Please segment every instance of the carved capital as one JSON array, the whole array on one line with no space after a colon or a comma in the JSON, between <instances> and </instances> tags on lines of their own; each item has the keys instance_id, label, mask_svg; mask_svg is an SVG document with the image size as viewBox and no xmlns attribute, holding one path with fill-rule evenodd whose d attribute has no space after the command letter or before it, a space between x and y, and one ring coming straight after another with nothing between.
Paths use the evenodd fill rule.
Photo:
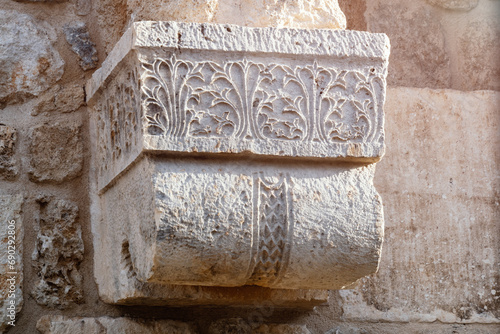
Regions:
<instances>
[{"instance_id":1,"label":"carved capital","mask_svg":"<svg viewBox=\"0 0 500 334\"><path fill-rule=\"evenodd\" d=\"M140 291L147 298L146 287L199 286L232 287L255 285L278 289L339 289L376 270L382 242L383 220L381 201L372 184L375 163L382 157L384 150L383 114L389 45L386 35L354 31L252 28L224 25L165 22L137 22L131 27L87 85L87 97L92 110L94 193L95 210L93 220L95 242L109 243L101 249L118 250L111 258L123 268L111 278L123 286L115 289L102 278L100 287L110 299L130 299ZM96 258L96 267L108 260Z\"/></svg>"}]
</instances>

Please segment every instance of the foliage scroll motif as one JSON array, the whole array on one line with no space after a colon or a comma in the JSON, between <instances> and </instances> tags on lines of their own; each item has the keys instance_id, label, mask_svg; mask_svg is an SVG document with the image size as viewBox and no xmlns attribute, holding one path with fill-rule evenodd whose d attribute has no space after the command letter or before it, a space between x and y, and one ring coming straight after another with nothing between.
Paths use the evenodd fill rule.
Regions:
<instances>
[{"instance_id":1,"label":"foliage scroll motif","mask_svg":"<svg viewBox=\"0 0 500 334\"><path fill-rule=\"evenodd\" d=\"M293 66L281 64L267 64L246 60L218 62L212 61L197 62L178 59L175 54L168 58L155 58L151 61L143 59L142 91L145 113L146 127L149 134L177 137L230 137L244 139L264 139L325 142L365 142L377 135L379 128L377 112L380 108L376 95L383 86L383 79L370 70L340 70L320 66L317 62L304 66Z\"/></svg>"}]
</instances>

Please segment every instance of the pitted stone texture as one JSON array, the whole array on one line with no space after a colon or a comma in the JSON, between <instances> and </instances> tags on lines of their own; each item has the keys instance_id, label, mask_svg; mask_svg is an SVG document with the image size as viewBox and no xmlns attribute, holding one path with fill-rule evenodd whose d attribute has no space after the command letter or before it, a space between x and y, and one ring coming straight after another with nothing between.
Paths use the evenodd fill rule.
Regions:
<instances>
[{"instance_id":1,"label":"pitted stone texture","mask_svg":"<svg viewBox=\"0 0 500 334\"><path fill-rule=\"evenodd\" d=\"M19 313L23 304L23 293L22 289L23 279L23 265L22 261L23 253L23 240L24 232L22 215L23 195L18 195L14 196L0 195L0 333L3 333L5 329L9 327L9 322L16 319L17 317L11 318L12 313ZM14 310L7 309L12 306ZM14 220L15 224L9 224ZM10 254L14 258L9 258ZM6 280L13 278L15 280Z\"/></svg>"},{"instance_id":2,"label":"pitted stone texture","mask_svg":"<svg viewBox=\"0 0 500 334\"><path fill-rule=\"evenodd\" d=\"M87 28L86 23L79 21L66 24L63 28L67 42L72 46L72 50L77 54L80 59L79 63L81 68L85 71L96 67L98 62L97 51L95 48L95 44L91 41L89 33Z\"/></svg>"},{"instance_id":3,"label":"pitted stone texture","mask_svg":"<svg viewBox=\"0 0 500 334\"><path fill-rule=\"evenodd\" d=\"M32 257L39 279L31 294L39 304L51 307L65 308L74 302L78 303L83 300L82 291L82 277L79 271L79 266L83 258L84 247L81 235L81 227L78 221L78 207L72 202L52 197L41 197L37 201L40 207L40 211L38 219L38 233L34 251Z\"/></svg>"},{"instance_id":4,"label":"pitted stone texture","mask_svg":"<svg viewBox=\"0 0 500 334\"><path fill-rule=\"evenodd\" d=\"M377 1L375 6L367 11L368 23L368 30L374 32L385 32L389 37L392 44L389 69L387 81L389 85L416 87L449 88L451 84L451 78L450 61L445 48L445 36L436 14L428 8L419 6L415 8L398 3L389 5L386 1Z\"/></svg>"},{"instance_id":5,"label":"pitted stone texture","mask_svg":"<svg viewBox=\"0 0 500 334\"><path fill-rule=\"evenodd\" d=\"M152 5L138 0L127 0L128 8L136 21L145 20L155 20L162 21L171 20L187 22L206 22L226 24L235 24L252 27L281 27L314 28L345 29L346 19L339 7L337 0L286 0L282 1L252 0L204 0L200 1L190 0L159 0Z\"/></svg>"},{"instance_id":6,"label":"pitted stone texture","mask_svg":"<svg viewBox=\"0 0 500 334\"><path fill-rule=\"evenodd\" d=\"M498 60L500 52L500 25L497 18L493 19L489 18L467 24L464 35L459 37L459 45L460 53L465 55L459 64L460 75L463 77L462 89L467 90L500 90L500 61ZM498 15L500 13L500 6L497 6Z\"/></svg>"},{"instance_id":7,"label":"pitted stone texture","mask_svg":"<svg viewBox=\"0 0 500 334\"><path fill-rule=\"evenodd\" d=\"M57 123L53 125L41 125L34 128L31 133L29 150L30 158L30 180L37 182L50 182L59 183L70 180L80 175L83 163L83 145L81 141L81 133L80 126L65 126Z\"/></svg>"},{"instance_id":8,"label":"pitted stone texture","mask_svg":"<svg viewBox=\"0 0 500 334\"><path fill-rule=\"evenodd\" d=\"M67 113L75 111L85 104L85 95L83 85L73 84L71 85L66 85L62 86L56 85L46 93L45 93L40 97L40 101L36 104L31 115L35 116L42 113L47 113L56 112Z\"/></svg>"},{"instance_id":9,"label":"pitted stone texture","mask_svg":"<svg viewBox=\"0 0 500 334\"><path fill-rule=\"evenodd\" d=\"M256 324L257 321L262 322L263 316L255 312L250 313L249 319L237 318L222 319L212 322L209 327L208 334L310 334L310 332L305 325L281 324L268 324L262 325ZM255 316L256 319L252 319L252 315Z\"/></svg>"},{"instance_id":10,"label":"pitted stone texture","mask_svg":"<svg viewBox=\"0 0 500 334\"><path fill-rule=\"evenodd\" d=\"M9 180L15 179L19 172L18 164L14 156L15 142L16 144L17 134L16 130L12 128L5 125L0 124L0 179Z\"/></svg>"},{"instance_id":11,"label":"pitted stone texture","mask_svg":"<svg viewBox=\"0 0 500 334\"><path fill-rule=\"evenodd\" d=\"M459 10L468 11L474 8L478 5L479 1L480 0L425 0L428 2L434 5L447 9Z\"/></svg>"},{"instance_id":12,"label":"pitted stone texture","mask_svg":"<svg viewBox=\"0 0 500 334\"><path fill-rule=\"evenodd\" d=\"M33 17L16 11L6 10L0 10L0 107L8 103L15 103L23 101L27 97L37 96L50 87L62 77L64 63L58 52L54 49L52 42L55 38L55 33L52 27L43 22L36 21Z\"/></svg>"},{"instance_id":13,"label":"pitted stone texture","mask_svg":"<svg viewBox=\"0 0 500 334\"><path fill-rule=\"evenodd\" d=\"M190 325L182 322L169 320L143 320L139 319L102 317L98 318L81 318L77 317L71 318L60 316L43 316L37 323L37 330L44 334L95 334L99 333L114 334L134 333L149 334L192 334L196 333Z\"/></svg>"},{"instance_id":14,"label":"pitted stone texture","mask_svg":"<svg viewBox=\"0 0 500 334\"><path fill-rule=\"evenodd\" d=\"M252 334L252 327L244 320L240 318L231 318L229 319L221 319L211 323L208 332L210 334Z\"/></svg>"},{"instance_id":15,"label":"pitted stone texture","mask_svg":"<svg viewBox=\"0 0 500 334\"><path fill-rule=\"evenodd\" d=\"M312 334L305 325L282 324L272 324L268 325L263 325L255 329L253 333L256 334Z\"/></svg>"}]
</instances>

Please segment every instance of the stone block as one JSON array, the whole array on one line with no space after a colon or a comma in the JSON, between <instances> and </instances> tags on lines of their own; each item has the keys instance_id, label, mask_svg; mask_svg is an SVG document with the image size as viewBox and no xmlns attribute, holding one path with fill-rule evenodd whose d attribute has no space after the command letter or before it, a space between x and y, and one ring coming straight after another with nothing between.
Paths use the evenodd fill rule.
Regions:
<instances>
[{"instance_id":1,"label":"stone block","mask_svg":"<svg viewBox=\"0 0 500 334\"><path fill-rule=\"evenodd\" d=\"M83 85L73 84L71 85L66 85L62 87L58 85L55 86L40 97L40 101L36 104L31 114L35 116L42 113L60 112L65 113L73 112L85 104L85 95Z\"/></svg>"},{"instance_id":2,"label":"stone block","mask_svg":"<svg viewBox=\"0 0 500 334\"><path fill-rule=\"evenodd\" d=\"M253 334L310 334L310 332L305 325L282 324L270 324L268 325L264 325L260 326L254 330Z\"/></svg>"},{"instance_id":3,"label":"stone block","mask_svg":"<svg viewBox=\"0 0 500 334\"><path fill-rule=\"evenodd\" d=\"M0 333L16 323L16 314L20 312L23 304L23 294L22 290L23 280L23 242L24 232L22 214L22 207L24 199L22 195L11 196L5 195L0 195Z\"/></svg>"},{"instance_id":4,"label":"stone block","mask_svg":"<svg viewBox=\"0 0 500 334\"><path fill-rule=\"evenodd\" d=\"M61 78L64 68L64 62L57 51L52 45L56 35L54 29L46 23L37 21L29 15L11 10L0 10L0 47L1 51L0 56L0 108L9 103L16 103L22 101L26 98L36 96L45 91Z\"/></svg>"},{"instance_id":5,"label":"stone block","mask_svg":"<svg viewBox=\"0 0 500 334\"><path fill-rule=\"evenodd\" d=\"M196 333L189 324L170 320L148 320L124 318L112 318L108 317L92 318L53 316L43 316L37 323L37 330L44 334L81 334L100 333L115 334L130 333L153 334L161 334L165 333L172 334L192 334Z\"/></svg>"},{"instance_id":6,"label":"stone block","mask_svg":"<svg viewBox=\"0 0 500 334\"><path fill-rule=\"evenodd\" d=\"M66 40L71 46L73 51L77 54L80 59L79 63L81 68L85 71L96 67L98 62L97 51L94 44L91 40L87 27L85 23L80 21L76 21L65 25L63 28L65 34Z\"/></svg>"},{"instance_id":7,"label":"stone block","mask_svg":"<svg viewBox=\"0 0 500 334\"><path fill-rule=\"evenodd\" d=\"M386 33L391 41L391 50L389 72L387 80L389 85L415 87L446 88L451 87L451 77L450 60L446 50L445 33L439 21L439 16L427 6L414 5L406 1L398 1L391 3L384 1L371 1L367 11L368 31Z\"/></svg>"},{"instance_id":8,"label":"stone block","mask_svg":"<svg viewBox=\"0 0 500 334\"><path fill-rule=\"evenodd\" d=\"M126 33L86 87L92 112L94 191L93 230L96 253L113 254L114 258L95 258L96 272L108 267L107 262L123 263L113 274L96 278L104 300L117 303L192 302L192 297L180 302L173 299L172 291L187 291L188 287L241 287L255 285L275 289L295 289L297 300L318 300L300 289L338 289L377 270L383 231L383 218L381 201L372 184L374 164L384 153L383 108L389 44L385 35L350 31L250 28L226 25L192 24L169 22L138 22ZM211 302L233 304L233 298Z\"/></svg>"},{"instance_id":9,"label":"stone block","mask_svg":"<svg viewBox=\"0 0 500 334\"><path fill-rule=\"evenodd\" d=\"M480 0L425 0L429 3L433 5L441 7L447 9L457 10L468 11L473 9L478 5L479 1Z\"/></svg>"},{"instance_id":10,"label":"stone block","mask_svg":"<svg viewBox=\"0 0 500 334\"><path fill-rule=\"evenodd\" d=\"M19 172L18 164L14 156L15 142L16 144L17 134L16 130L12 128L5 125L0 124L0 179L9 180L15 179Z\"/></svg>"},{"instance_id":11,"label":"stone block","mask_svg":"<svg viewBox=\"0 0 500 334\"><path fill-rule=\"evenodd\" d=\"M37 200L40 207L40 211L38 219L38 233L32 258L34 262L34 266L37 271L38 280L31 294L39 304L50 307L65 308L74 302L79 303L83 301L82 288L82 277L79 271L79 266L83 258L84 247L81 235L81 227L78 221L78 207L71 202L51 197L42 197Z\"/></svg>"},{"instance_id":12,"label":"stone block","mask_svg":"<svg viewBox=\"0 0 500 334\"><path fill-rule=\"evenodd\" d=\"M208 330L208 334L285 334L310 334L310 332L305 325L283 324L269 324L259 325L241 318L229 318L227 319L220 319L211 323Z\"/></svg>"},{"instance_id":13,"label":"stone block","mask_svg":"<svg viewBox=\"0 0 500 334\"><path fill-rule=\"evenodd\" d=\"M280 27L346 29L346 19L338 4L338 0L287 0L277 1L255 0L240 0L236 3L230 0L159 0L152 4L146 4L138 0L127 0L127 8L137 20L149 20L162 21L175 20L187 22L207 22L223 24L236 24L253 27Z\"/></svg>"},{"instance_id":14,"label":"stone block","mask_svg":"<svg viewBox=\"0 0 500 334\"><path fill-rule=\"evenodd\" d=\"M491 91L462 92L458 91L405 88L390 88L387 93L386 112L391 115L386 122L388 155L377 165L376 185L384 199L385 225L384 249L378 273L362 279L354 289L340 291L344 321L363 323L412 323L421 326L425 323L440 324L493 324L477 333L497 333L500 325L500 261L499 244L500 201L498 193L500 186L500 134L498 130L500 126L500 93ZM440 330L429 328L426 333L452 333L451 325ZM383 328L380 333L405 333L413 330ZM469 326L459 332L467 333L475 327ZM405 128L404 135L399 129Z\"/></svg>"},{"instance_id":15,"label":"stone block","mask_svg":"<svg viewBox=\"0 0 500 334\"><path fill-rule=\"evenodd\" d=\"M34 182L48 182L59 183L73 179L81 174L83 163L83 144L81 140L81 133L80 126L67 126L56 123L52 125L44 124L33 128L31 132L29 149L30 161L30 179Z\"/></svg>"},{"instance_id":16,"label":"stone block","mask_svg":"<svg viewBox=\"0 0 500 334\"><path fill-rule=\"evenodd\" d=\"M500 53L500 25L497 20L500 14L500 5L498 2L495 9L498 14L493 18L484 18L467 23L463 35L459 37L458 48L460 54L465 55L458 61L458 71L462 80L460 89L467 90L493 90L500 91L500 62L497 57Z\"/></svg>"}]
</instances>

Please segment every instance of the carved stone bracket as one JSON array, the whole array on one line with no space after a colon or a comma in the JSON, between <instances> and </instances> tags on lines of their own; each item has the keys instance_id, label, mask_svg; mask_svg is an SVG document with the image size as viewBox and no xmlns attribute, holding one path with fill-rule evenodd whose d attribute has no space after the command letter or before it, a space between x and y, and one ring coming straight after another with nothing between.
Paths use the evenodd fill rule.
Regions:
<instances>
[{"instance_id":1,"label":"carved stone bracket","mask_svg":"<svg viewBox=\"0 0 500 334\"><path fill-rule=\"evenodd\" d=\"M339 289L377 270L383 234L383 219L381 201L372 184L374 164L384 153L383 111L389 44L386 35L352 31L252 28L224 25L165 22L137 22L129 29L87 85L87 98L92 109L93 155L93 230L96 253L95 264L100 293L106 301L115 303L206 304L218 299L221 304L243 304L226 297L213 297L214 288L230 295L231 288L252 289L248 284L271 288L274 302L292 305L296 302L313 305L326 296L322 291L311 292L279 289ZM188 291L194 287L204 290L204 297L189 297Z\"/></svg>"}]
</instances>

